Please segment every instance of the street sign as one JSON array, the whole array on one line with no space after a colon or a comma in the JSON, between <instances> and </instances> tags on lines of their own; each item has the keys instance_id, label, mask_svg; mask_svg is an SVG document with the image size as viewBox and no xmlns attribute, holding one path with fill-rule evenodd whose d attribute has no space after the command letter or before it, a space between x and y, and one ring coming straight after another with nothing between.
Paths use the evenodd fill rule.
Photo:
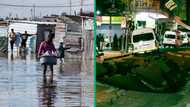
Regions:
<instances>
[{"instance_id":1,"label":"street sign","mask_svg":"<svg viewBox=\"0 0 190 107\"><path fill-rule=\"evenodd\" d=\"M166 5L166 9L167 8L171 11L175 9L177 7L176 3L172 0L168 0L170 1L166 2L165 7Z\"/></svg>"},{"instance_id":2,"label":"street sign","mask_svg":"<svg viewBox=\"0 0 190 107\"><path fill-rule=\"evenodd\" d=\"M92 19L87 19L89 20L85 20L84 26L85 30L93 30L94 28L94 24Z\"/></svg>"}]
</instances>

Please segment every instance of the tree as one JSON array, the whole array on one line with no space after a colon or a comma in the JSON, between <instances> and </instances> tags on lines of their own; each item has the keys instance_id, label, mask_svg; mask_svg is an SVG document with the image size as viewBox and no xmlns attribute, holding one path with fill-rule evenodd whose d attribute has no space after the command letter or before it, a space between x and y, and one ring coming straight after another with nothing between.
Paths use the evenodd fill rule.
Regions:
<instances>
[{"instance_id":1,"label":"tree","mask_svg":"<svg viewBox=\"0 0 190 107\"><path fill-rule=\"evenodd\" d=\"M190 17L190 8L187 6L190 6L190 1L188 0L186 0L186 7L187 11L186 9L187 17L187 22L189 26L190 24L190 19L189 21Z\"/></svg>"},{"instance_id":2,"label":"tree","mask_svg":"<svg viewBox=\"0 0 190 107\"><path fill-rule=\"evenodd\" d=\"M118 50L119 48L118 47L118 42L119 44L118 39L118 38L116 34L115 34L113 39L112 50Z\"/></svg>"},{"instance_id":3,"label":"tree","mask_svg":"<svg viewBox=\"0 0 190 107\"><path fill-rule=\"evenodd\" d=\"M122 15L124 8L125 8L122 2L120 1L122 0L96 0L96 7L97 5L96 10L100 11L102 16L111 16L109 15L114 16L118 16ZM110 9L111 9L114 4L114 8L117 9L113 12L110 11Z\"/></svg>"},{"instance_id":4,"label":"tree","mask_svg":"<svg viewBox=\"0 0 190 107\"><path fill-rule=\"evenodd\" d=\"M99 33L96 37L96 44L99 51L100 49L100 35Z\"/></svg>"},{"instance_id":5,"label":"tree","mask_svg":"<svg viewBox=\"0 0 190 107\"><path fill-rule=\"evenodd\" d=\"M99 40L100 38L100 50L103 51L104 41L104 36L105 35L101 34Z\"/></svg>"},{"instance_id":6,"label":"tree","mask_svg":"<svg viewBox=\"0 0 190 107\"><path fill-rule=\"evenodd\" d=\"M122 48L122 35L120 35L119 40L119 41L118 45L119 43L118 47L120 51Z\"/></svg>"}]
</instances>

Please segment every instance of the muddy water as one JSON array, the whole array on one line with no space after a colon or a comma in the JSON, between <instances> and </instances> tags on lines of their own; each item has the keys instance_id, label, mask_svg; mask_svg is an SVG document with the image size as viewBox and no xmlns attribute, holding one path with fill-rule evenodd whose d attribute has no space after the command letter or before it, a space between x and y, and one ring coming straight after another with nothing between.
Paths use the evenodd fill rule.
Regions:
<instances>
[{"instance_id":1,"label":"muddy water","mask_svg":"<svg viewBox=\"0 0 190 107\"><path fill-rule=\"evenodd\" d=\"M85 61L81 61L81 59L65 59L65 64L59 64L54 67L54 80L52 84L48 78L45 82L42 75L42 69L38 61L35 60L35 56L33 55L21 56L17 56L16 54L12 56L10 54L8 58L0 58L0 103L1 107L79 107L83 106L89 107L93 107L93 76L90 69L93 65L92 60ZM49 72L47 76L49 79ZM88 64L87 62L92 62Z\"/></svg>"},{"instance_id":2,"label":"muddy water","mask_svg":"<svg viewBox=\"0 0 190 107\"><path fill-rule=\"evenodd\" d=\"M190 82L188 82L188 84L180 91L176 93L158 93L144 92L132 91L122 90L114 87L99 83L97 83L97 91L96 89L97 95L97 107L190 107Z\"/></svg>"},{"instance_id":3,"label":"muddy water","mask_svg":"<svg viewBox=\"0 0 190 107\"><path fill-rule=\"evenodd\" d=\"M160 93L144 92L140 91L124 90L108 85L101 83L97 83L96 91L97 99L97 107L190 107L190 83L189 79L186 80L188 80L184 87L180 88L180 90L176 92L170 93ZM174 58L178 63L180 66L185 68L187 64L188 67L189 65L188 63L189 59L184 59L184 57L174 57L175 55L175 54L171 56L167 55L167 57ZM171 75L172 78L175 75ZM183 61L185 62L183 66ZM178 87L174 87L172 88L176 88ZM186 55L186 52L182 52L185 53Z\"/></svg>"}]
</instances>

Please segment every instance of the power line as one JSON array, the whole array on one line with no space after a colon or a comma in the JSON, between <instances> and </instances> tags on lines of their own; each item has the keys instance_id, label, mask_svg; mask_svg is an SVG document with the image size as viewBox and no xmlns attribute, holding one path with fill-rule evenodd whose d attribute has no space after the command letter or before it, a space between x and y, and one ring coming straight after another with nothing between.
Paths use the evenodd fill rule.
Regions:
<instances>
[{"instance_id":1,"label":"power line","mask_svg":"<svg viewBox=\"0 0 190 107\"><path fill-rule=\"evenodd\" d=\"M35 5L36 8L57 8L70 7L79 7L82 5ZM8 4L0 3L0 6L4 6L15 7L30 7L30 8L35 6L33 5L20 5ZM83 4L83 6L93 6L93 4Z\"/></svg>"}]
</instances>

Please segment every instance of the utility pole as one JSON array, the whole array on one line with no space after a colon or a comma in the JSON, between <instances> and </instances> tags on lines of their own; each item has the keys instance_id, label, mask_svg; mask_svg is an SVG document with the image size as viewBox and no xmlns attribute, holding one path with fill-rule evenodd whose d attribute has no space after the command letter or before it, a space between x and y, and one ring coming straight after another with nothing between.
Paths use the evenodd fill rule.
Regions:
<instances>
[{"instance_id":1,"label":"utility pole","mask_svg":"<svg viewBox=\"0 0 190 107\"><path fill-rule=\"evenodd\" d=\"M81 5L80 14L84 13L83 12L83 0L81 0Z\"/></svg>"},{"instance_id":2,"label":"utility pole","mask_svg":"<svg viewBox=\"0 0 190 107\"><path fill-rule=\"evenodd\" d=\"M35 9L36 7L34 3L33 8L33 20L35 20Z\"/></svg>"},{"instance_id":3,"label":"utility pole","mask_svg":"<svg viewBox=\"0 0 190 107\"><path fill-rule=\"evenodd\" d=\"M40 11L40 18L42 18L42 13Z\"/></svg>"},{"instance_id":4,"label":"utility pole","mask_svg":"<svg viewBox=\"0 0 190 107\"><path fill-rule=\"evenodd\" d=\"M11 20L12 14L10 11L9 16L9 20Z\"/></svg>"},{"instance_id":5,"label":"utility pole","mask_svg":"<svg viewBox=\"0 0 190 107\"><path fill-rule=\"evenodd\" d=\"M30 12L31 10L31 16L30 20L34 19L33 18L33 11L31 7Z\"/></svg>"},{"instance_id":6,"label":"utility pole","mask_svg":"<svg viewBox=\"0 0 190 107\"><path fill-rule=\"evenodd\" d=\"M71 16L72 8L72 0L70 0L70 14Z\"/></svg>"}]
</instances>

